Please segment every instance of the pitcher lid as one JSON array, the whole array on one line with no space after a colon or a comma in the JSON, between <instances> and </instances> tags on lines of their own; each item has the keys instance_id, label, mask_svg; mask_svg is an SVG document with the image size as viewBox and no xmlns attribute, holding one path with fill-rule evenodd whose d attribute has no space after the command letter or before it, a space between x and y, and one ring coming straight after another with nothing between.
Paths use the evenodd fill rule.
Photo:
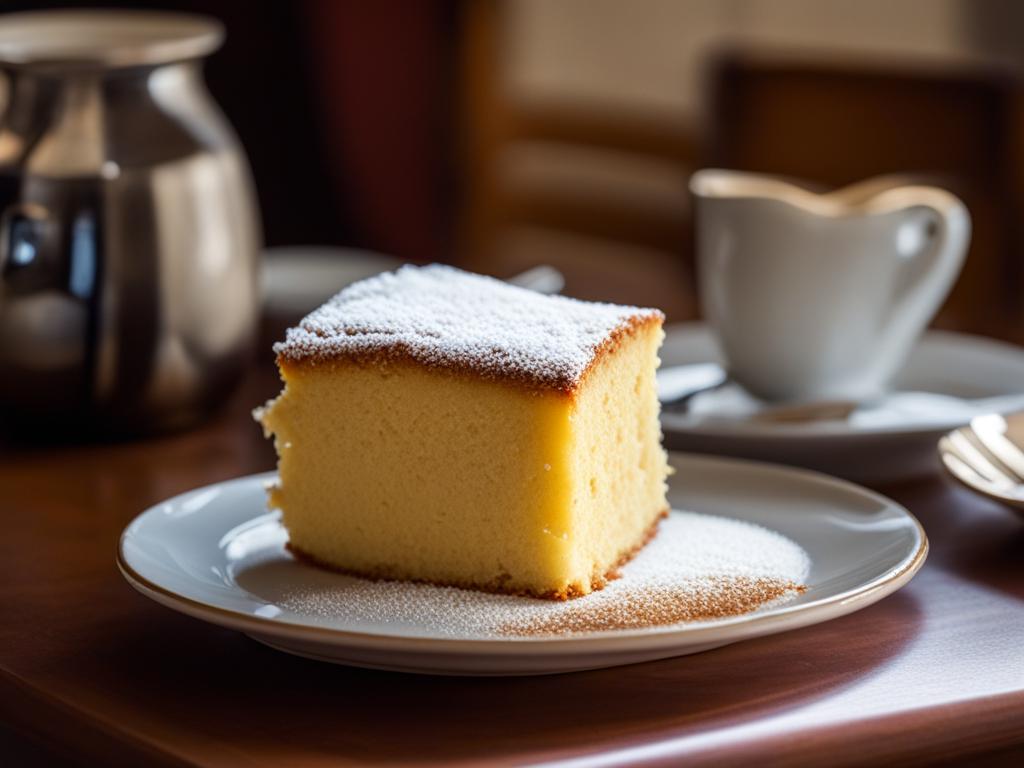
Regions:
<instances>
[{"instance_id":1,"label":"pitcher lid","mask_svg":"<svg viewBox=\"0 0 1024 768\"><path fill-rule=\"evenodd\" d=\"M0 66L43 68L116 68L155 65L202 57L217 49L223 41L224 29L219 21L207 16L167 12L122 10L55 10L13 13L0 16Z\"/></svg>"}]
</instances>

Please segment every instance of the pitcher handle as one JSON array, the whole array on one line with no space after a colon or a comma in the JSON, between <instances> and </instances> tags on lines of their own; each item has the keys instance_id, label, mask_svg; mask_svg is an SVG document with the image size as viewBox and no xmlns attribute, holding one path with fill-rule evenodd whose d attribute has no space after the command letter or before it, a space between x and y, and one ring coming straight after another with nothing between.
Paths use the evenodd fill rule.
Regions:
<instances>
[{"instance_id":1,"label":"pitcher handle","mask_svg":"<svg viewBox=\"0 0 1024 768\"><path fill-rule=\"evenodd\" d=\"M894 189L877 197L874 203L904 215L905 221L897 232L897 245L905 264L895 289L888 317L889 338L903 340L921 333L931 317L930 307L936 307L946 298L959 273L965 258L971 232L970 214L962 201L950 192L936 187L910 186ZM917 244L918 237L925 242L923 246Z\"/></svg>"}]
</instances>

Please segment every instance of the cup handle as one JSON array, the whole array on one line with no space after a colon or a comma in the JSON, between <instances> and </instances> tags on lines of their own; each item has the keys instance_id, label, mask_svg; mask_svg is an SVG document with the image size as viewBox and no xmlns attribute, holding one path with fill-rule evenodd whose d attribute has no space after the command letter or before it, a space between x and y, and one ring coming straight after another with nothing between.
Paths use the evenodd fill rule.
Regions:
<instances>
[{"instance_id":1,"label":"cup handle","mask_svg":"<svg viewBox=\"0 0 1024 768\"><path fill-rule=\"evenodd\" d=\"M956 196L940 188L911 186L895 189L876 198L878 203L888 203L903 216L905 222L897 233L898 242L901 238L908 253L900 254L905 263L893 294L891 308L887 319L888 335L898 348L922 331L930 319L933 311L948 295L963 264L970 238L971 222L967 208ZM926 244L915 248L915 240L922 235ZM915 232L914 225L921 228Z\"/></svg>"}]
</instances>

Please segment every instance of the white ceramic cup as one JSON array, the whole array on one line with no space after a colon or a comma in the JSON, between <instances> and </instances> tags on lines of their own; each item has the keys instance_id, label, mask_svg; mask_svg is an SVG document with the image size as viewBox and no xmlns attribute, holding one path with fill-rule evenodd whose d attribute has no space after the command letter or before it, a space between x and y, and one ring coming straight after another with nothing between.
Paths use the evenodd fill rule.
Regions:
<instances>
[{"instance_id":1,"label":"white ceramic cup","mask_svg":"<svg viewBox=\"0 0 1024 768\"><path fill-rule=\"evenodd\" d=\"M961 268L970 238L970 216L962 202L944 189L909 184L899 177L880 177L822 195L770 176L711 169L696 172L689 183L695 199L699 287L705 315L717 334L730 376L754 395L770 401L867 400L882 395L913 344L949 292Z\"/></svg>"}]
</instances>

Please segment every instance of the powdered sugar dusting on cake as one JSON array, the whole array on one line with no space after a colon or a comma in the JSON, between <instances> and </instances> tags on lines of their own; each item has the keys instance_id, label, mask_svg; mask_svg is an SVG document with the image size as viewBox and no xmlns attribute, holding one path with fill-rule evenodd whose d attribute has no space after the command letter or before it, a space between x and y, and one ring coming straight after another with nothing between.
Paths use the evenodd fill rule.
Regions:
<instances>
[{"instance_id":1,"label":"powdered sugar dusting on cake","mask_svg":"<svg viewBox=\"0 0 1024 768\"><path fill-rule=\"evenodd\" d=\"M274 352L291 361L315 361L376 356L407 357L427 366L462 369L490 377L512 378L550 388L567 389L576 385L602 346L611 342L616 334L638 322L663 317L657 310L581 301L561 296L547 296L494 279L437 264L424 267L407 266L351 285L302 320L297 328L288 329L286 340L274 346Z\"/></svg>"},{"instance_id":2,"label":"powdered sugar dusting on cake","mask_svg":"<svg viewBox=\"0 0 1024 768\"><path fill-rule=\"evenodd\" d=\"M275 578L274 583L289 583L283 594L269 596L281 607L302 615L305 620L328 625L362 626L384 632L393 627L433 636L470 638L543 636L668 626L708 621L764 609L801 594L811 564L801 547L780 534L746 522L692 513L673 512L662 524L659 535L624 568L621 577L609 583L603 590L569 601L559 602L403 582L373 581L330 573L290 562L289 567L303 569L307 578L298 586L294 574L289 579ZM244 572L237 577L245 586Z\"/></svg>"}]
</instances>

